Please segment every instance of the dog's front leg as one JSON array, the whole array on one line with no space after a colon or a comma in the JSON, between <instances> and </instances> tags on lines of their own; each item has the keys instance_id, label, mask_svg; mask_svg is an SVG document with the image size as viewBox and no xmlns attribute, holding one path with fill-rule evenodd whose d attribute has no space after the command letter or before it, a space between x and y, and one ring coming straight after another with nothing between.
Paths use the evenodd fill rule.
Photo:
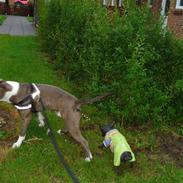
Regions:
<instances>
[{"instance_id":1,"label":"dog's front leg","mask_svg":"<svg viewBox=\"0 0 183 183\"><path fill-rule=\"evenodd\" d=\"M32 118L32 114L31 109L26 110L20 111L20 112L23 122L20 132L19 138L18 138L17 142L14 143L12 147L13 148L19 148L24 140L26 135L26 132Z\"/></svg>"},{"instance_id":2,"label":"dog's front leg","mask_svg":"<svg viewBox=\"0 0 183 183\"><path fill-rule=\"evenodd\" d=\"M44 123L45 118L41 112L37 112L37 114L39 122L39 127L44 127L45 125L45 121Z\"/></svg>"}]
</instances>

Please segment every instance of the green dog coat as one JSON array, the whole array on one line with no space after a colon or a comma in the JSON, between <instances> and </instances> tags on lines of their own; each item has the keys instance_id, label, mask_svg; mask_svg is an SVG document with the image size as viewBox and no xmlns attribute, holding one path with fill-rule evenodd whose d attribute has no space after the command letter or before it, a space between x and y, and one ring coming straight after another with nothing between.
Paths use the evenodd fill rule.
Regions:
<instances>
[{"instance_id":1,"label":"green dog coat","mask_svg":"<svg viewBox=\"0 0 183 183\"><path fill-rule=\"evenodd\" d=\"M121 157L122 153L126 152L126 151L131 153L132 157L132 160L131 158L130 162L134 162L135 160L135 156L130 147L128 143L127 142L126 138L116 129L111 129L113 130L108 131L105 136L105 141L104 139L103 143L105 147L109 147L109 145L111 150L114 154L114 166L119 166L121 162Z\"/></svg>"}]
</instances>

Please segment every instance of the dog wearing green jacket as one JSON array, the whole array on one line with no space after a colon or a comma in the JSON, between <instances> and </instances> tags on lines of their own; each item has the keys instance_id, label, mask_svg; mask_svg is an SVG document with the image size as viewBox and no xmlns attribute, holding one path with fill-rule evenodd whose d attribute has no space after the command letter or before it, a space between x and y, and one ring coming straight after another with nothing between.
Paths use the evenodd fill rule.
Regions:
<instances>
[{"instance_id":1,"label":"dog wearing green jacket","mask_svg":"<svg viewBox=\"0 0 183 183\"><path fill-rule=\"evenodd\" d=\"M113 163L115 167L119 167L122 161L123 162L134 162L135 160L135 156L130 147L126 139L118 130L113 128L114 124L110 125L101 126L100 129L102 133L102 134L105 138L102 145L99 147L110 147L111 150L114 154L114 158Z\"/></svg>"}]
</instances>

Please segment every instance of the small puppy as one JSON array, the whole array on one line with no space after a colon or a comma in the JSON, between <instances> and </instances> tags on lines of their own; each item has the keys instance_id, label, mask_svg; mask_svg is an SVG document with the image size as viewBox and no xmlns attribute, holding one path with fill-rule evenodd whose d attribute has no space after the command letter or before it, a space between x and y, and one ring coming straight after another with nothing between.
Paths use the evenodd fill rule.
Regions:
<instances>
[{"instance_id":1,"label":"small puppy","mask_svg":"<svg viewBox=\"0 0 183 183\"><path fill-rule=\"evenodd\" d=\"M23 120L23 123L21 128L19 137L16 143L13 144L13 148L17 148L20 147L25 137L27 129L31 121L32 117L32 113L36 113L40 122L39 126L44 126L45 122L44 121L45 119L42 113L43 112L43 108L41 104L40 97L44 105L45 108L51 111L54 111L58 116L63 118L65 123L65 128L62 132L69 132L74 139L82 146L85 151L86 155L86 161L90 161L92 159L92 155L87 141L82 135L80 129L80 125L79 127L81 117L80 106L84 104L91 104L107 96L111 95L111 93L107 93L103 95L96 97L92 99L78 99L74 96L63 90L55 86L43 84L37 84L21 83L13 81L8 81L0 80L0 100L11 104L15 106L18 110Z\"/></svg>"},{"instance_id":2,"label":"small puppy","mask_svg":"<svg viewBox=\"0 0 183 183\"><path fill-rule=\"evenodd\" d=\"M102 134L105 138L102 145L98 147L110 147L111 150L114 154L114 158L113 163L115 167L119 167L121 162L134 162L135 160L135 156L130 147L126 139L118 130L113 128L114 124L109 125L101 126L100 129L102 133Z\"/></svg>"}]
</instances>

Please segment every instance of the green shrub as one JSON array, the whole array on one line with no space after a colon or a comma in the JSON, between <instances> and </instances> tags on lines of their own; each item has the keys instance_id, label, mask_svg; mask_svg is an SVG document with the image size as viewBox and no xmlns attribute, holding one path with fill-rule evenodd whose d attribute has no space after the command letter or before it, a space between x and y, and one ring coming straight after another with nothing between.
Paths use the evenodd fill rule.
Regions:
<instances>
[{"instance_id":1,"label":"green shrub","mask_svg":"<svg viewBox=\"0 0 183 183\"><path fill-rule=\"evenodd\" d=\"M108 91L113 91L115 96L98 105L103 110L107 111L120 121L122 119L128 122L141 122L152 121L156 122L163 121L172 121L178 119L177 115L181 113L182 104L179 100L181 94L180 89L182 78L183 43L177 40L167 31L162 28L162 23L154 18L147 7L137 7L133 1L124 1L125 11L124 16L119 16L118 11L112 16L109 16L107 10L98 3L94 1L82 0L53 0L48 4L45 15L42 18L39 32L43 47L51 56L55 61L56 68L74 83L82 93L84 92L94 96L100 93Z\"/></svg>"},{"instance_id":2,"label":"green shrub","mask_svg":"<svg viewBox=\"0 0 183 183\"><path fill-rule=\"evenodd\" d=\"M0 15L0 24L1 26L6 18L6 16L2 15Z\"/></svg>"}]
</instances>

